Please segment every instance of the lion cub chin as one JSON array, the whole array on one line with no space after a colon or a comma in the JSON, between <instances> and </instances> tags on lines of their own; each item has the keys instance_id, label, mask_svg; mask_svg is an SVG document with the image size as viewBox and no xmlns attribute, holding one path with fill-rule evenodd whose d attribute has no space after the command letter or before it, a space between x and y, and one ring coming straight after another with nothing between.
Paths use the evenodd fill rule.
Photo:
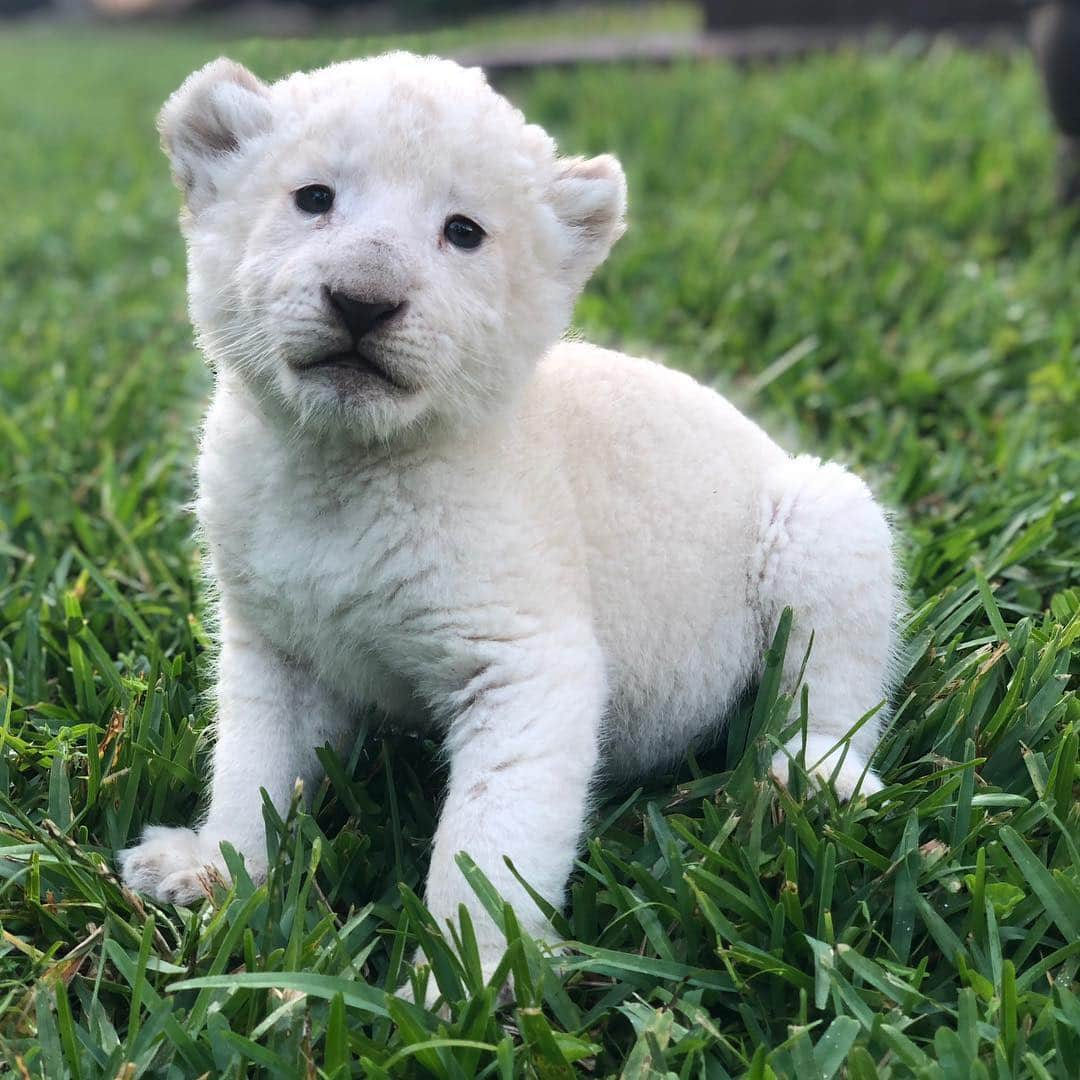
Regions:
<instances>
[{"instance_id":1,"label":"lion cub chin","mask_svg":"<svg viewBox=\"0 0 1080 1080\"><path fill-rule=\"evenodd\" d=\"M898 602L889 526L864 483L838 465L790 455L716 393L661 365L562 339L578 293L624 229L625 177L614 157L560 158L552 139L488 87L480 71L399 52L263 83L241 66L221 58L192 75L162 108L160 134L184 199L191 316L217 381L199 453L197 509L220 605L216 740L210 808L195 830L154 827L119 858L126 883L163 901L187 903L202 895L206 866L225 871L219 845L228 840L258 876L265 860L261 789L283 810L299 777L310 792L319 777L316 747L345 744L362 709L403 727L436 729L444 736L450 775L431 857L425 900L441 922L470 911L489 971L505 946L454 861L465 850L517 909L527 931L552 941L554 930L506 866L507 857L540 895L560 904L598 775L631 775L676 762L690 744L713 736L731 704L759 672L764 650L786 605L796 612L785 675L793 691L809 645L810 729L776 754L773 772L783 784L793 755L844 798L881 788L869 765L877 742Z\"/></svg>"}]
</instances>

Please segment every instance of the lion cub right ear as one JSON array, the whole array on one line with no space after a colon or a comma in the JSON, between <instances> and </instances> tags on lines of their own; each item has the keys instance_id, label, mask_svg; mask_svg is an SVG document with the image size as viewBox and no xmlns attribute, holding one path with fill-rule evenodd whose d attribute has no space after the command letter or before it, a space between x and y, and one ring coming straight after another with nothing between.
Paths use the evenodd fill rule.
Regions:
<instances>
[{"instance_id":1,"label":"lion cub right ear","mask_svg":"<svg viewBox=\"0 0 1080 1080\"><path fill-rule=\"evenodd\" d=\"M175 181L184 194L188 208L195 213L211 201L216 192L216 175L250 138L268 132L272 125L272 109L267 86L242 65L226 58L218 58L190 75L165 103L157 119L163 148L170 160Z\"/></svg>"},{"instance_id":2,"label":"lion cub right ear","mask_svg":"<svg viewBox=\"0 0 1080 1080\"><path fill-rule=\"evenodd\" d=\"M549 202L569 235L571 243L570 267L579 288L605 259L612 246L625 230L626 182L622 167L616 158L608 153L588 159L578 157L558 159L555 179L548 195Z\"/></svg>"}]
</instances>

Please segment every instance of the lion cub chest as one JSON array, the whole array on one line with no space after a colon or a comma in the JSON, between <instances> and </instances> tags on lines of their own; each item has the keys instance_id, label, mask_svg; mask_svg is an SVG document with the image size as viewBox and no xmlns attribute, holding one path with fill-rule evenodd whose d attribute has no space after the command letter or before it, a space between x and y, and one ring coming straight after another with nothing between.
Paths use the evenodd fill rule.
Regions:
<instances>
[{"instance_id":1,"label":"lion cub chest","mask_svg":"<svg viewBox=\"0 0 1080 1080\"><path fill-rule=\"evenodd\" d=\"M431 542L432 532L425 509L404 497L392 473L340 477L307 475L304 471L269 461L256 473L233 470L225 477L210 475L201 467L198 510L224 606L281 653L307 666L323 681L356 705L374 705L394 716L416 711L411 688L401 672L407 666L399 630L408 607L417 603L416 593L436 578L440 564Z\"/></svg>"}]
</instances>

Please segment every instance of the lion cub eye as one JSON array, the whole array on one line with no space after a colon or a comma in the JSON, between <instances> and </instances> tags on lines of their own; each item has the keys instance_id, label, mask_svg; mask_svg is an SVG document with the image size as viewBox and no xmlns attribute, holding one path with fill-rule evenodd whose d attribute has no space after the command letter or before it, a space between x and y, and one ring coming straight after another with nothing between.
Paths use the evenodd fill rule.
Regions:
<instances>
[{"instance_id":1,"label":"lion cub eye","mask_svg":"<svg viewBox=\"0 0 1080 1080\"><path fill-rule=\"evenodd\" d=\"M297 207L302 211L309 214L323 214L329 211L333 204L334 198L334 191L325 185L313 184L298 189L294 194L294 200Z\"/></svg>"},{"instance_id":2,"label":"lion cub eye","mask_svg":"<svg viewBox=\"0 0 1080 1080\"><path fill-rule=\"evenodd\" d=\"M443 232L446 239L454 246L465 249L472 249L478 247L486 235L484 231L477 223L461 215L453 215L446 221Z\"/></svg>"}]
</instances>

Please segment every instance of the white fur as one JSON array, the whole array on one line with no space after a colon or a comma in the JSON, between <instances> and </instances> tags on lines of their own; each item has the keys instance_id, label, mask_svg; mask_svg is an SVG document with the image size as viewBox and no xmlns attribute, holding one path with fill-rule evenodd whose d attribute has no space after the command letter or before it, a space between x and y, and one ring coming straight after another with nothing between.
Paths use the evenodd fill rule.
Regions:
<instances>
[{"instance_id":1,"label":"white fur","mask_svg":"<svg viewBox=\"0 0 1080 1080\"><path fill-rule=\"evenodd\" d=\"M889 528L865 485L839 466L788 455L721 397L674 370L584 344L560 342L579 290L621 232L626 188L614 158L560 160L551 139L487 87L481 75L442 61L394 54L261 84L239 66L220 60L192 76L162 110L162 136L185 194L192 321L218 378L199 457L198 514L220 596L218 728L210 809L199 831L153 829L121 858L125 880L163 900L189 901L199 895L198 871L228 839L258 875L264 848L260 787L283 809L298 779L317 779L315 747L343 740L360 710L372 706L392 725L444 733L451 771L433 852L426 901L442 921L469 907L489 967L503 946L453 862L466 849L517 909L530 932L550 939L552 929L503 864L504 855L553 903L561 902L597 773L632 775L677 761L694 741L708 738L755 675L784 605L797 611L787 670L792 690L812 631L807 767L835 779L842 797L881 787L868 765L877 741L877 717L844 744L845 734L885 699L896 598ZM373 336L370 347L406 390L371 376L298 371L294 365L345 345L323 286L409 305L403 316ZM469 215L489 233L477 250L456 250L442 239L447 216ZM335 188L335 207L324 220L297 211L291 193L312 182ZM773 769L786 780L789 756L779 753Z\"/></svg>"}]
</instances>

